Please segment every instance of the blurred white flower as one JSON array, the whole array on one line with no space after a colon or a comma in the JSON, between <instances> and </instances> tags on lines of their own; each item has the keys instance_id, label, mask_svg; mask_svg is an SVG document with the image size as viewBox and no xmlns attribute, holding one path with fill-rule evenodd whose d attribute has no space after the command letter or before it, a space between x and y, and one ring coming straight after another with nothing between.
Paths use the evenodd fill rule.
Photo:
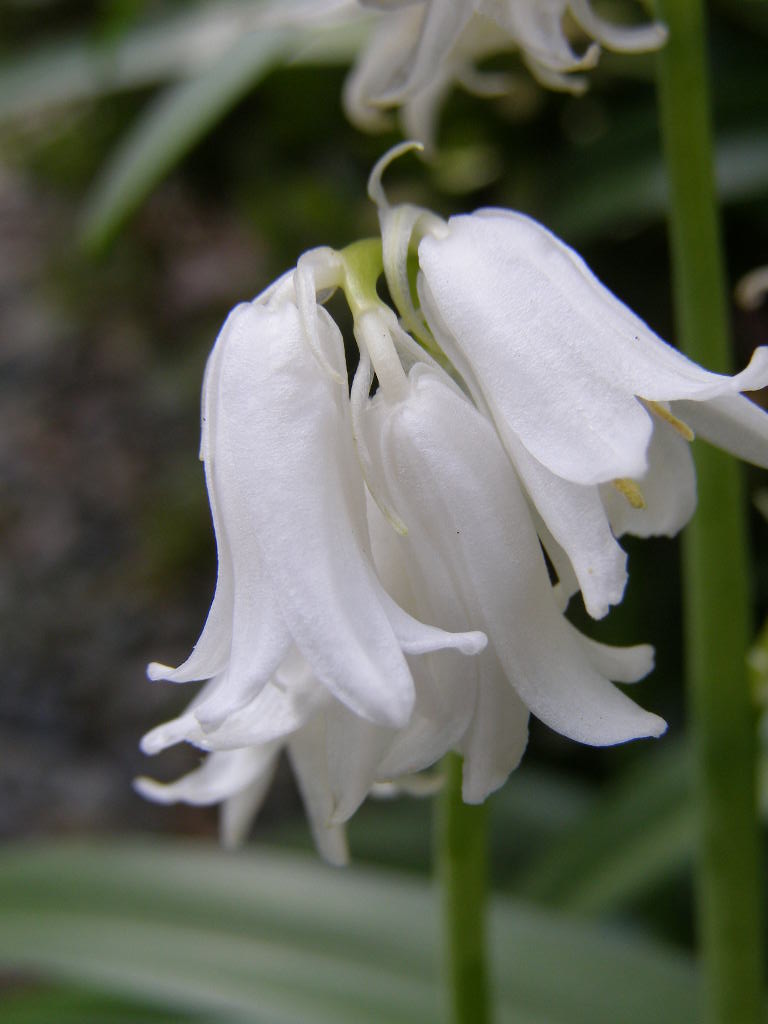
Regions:
<instances>
[{"instance_id":1,"label":"blurred white flower","mask_svg":"<svg viewBox=\"0 0 768 1024\"><path fill-rule=\"evenodd\" d=\"M349 117L362 128L375 129L387 124L383 109L402 105L405 134L431 144L438 107L455 81L474 93L497 95L510 89L510 76L478 71L476 63L491 54L515 48L538 81L550 88L580 93L587 86L583 77L573 73L596 65L601 45L612 50L631 53L658 49L666 40L666 30L657 22L630 27L615 25L596 16L588 0L395 0L387 2L361 0L362 5L381 10L381 18L345 85L344 100ZM568 15L590 41L582 54L575 52L565 29Z\"/></svg>"}]
</instances>

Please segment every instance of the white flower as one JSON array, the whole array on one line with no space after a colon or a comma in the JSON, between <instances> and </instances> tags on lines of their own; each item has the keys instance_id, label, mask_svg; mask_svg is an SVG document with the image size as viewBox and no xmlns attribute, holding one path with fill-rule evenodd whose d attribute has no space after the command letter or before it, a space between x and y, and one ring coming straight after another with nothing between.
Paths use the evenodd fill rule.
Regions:
<instances>
[{"instance_id":1,"label":"white flower","mask_svg":"<svg viewBox=\"0 0 768 1024\"><path fill-rule=\"evenodd\" d=\"M564 551L572 566L590 612L597 618L622 597L625 579L624 556L612 533L675 533L686 521L695 506L695 482L684 436L693 437L690 427L706 439L757 464L768 465L768 417L738 392L768 385L768 349L757 349L748 368L732 378L708 372L666 344L594 277L580 256L536 222L524 215L503 210L482 210L430 230L418 245L420 308L438 344L463 377L476 402L493 421L542 523L542 539L556 564ZM617 501L616 488L629 500Z\"/></svg>"},{"instance_id":2,"label":"white flower","mask_svg":"<svg viewBox=\"0 0 768 1024\"><path fill-rule=\"evenodd\" d=\"M518 48L525 63L540 83L552 88L581 93L586 86L583 78L572 73L595 66L601 45L620 52L636 52L657 49L666 40L666 30L657 22L633 27L617 26L596 16L588 0L395 0L390 3L370 2L366 5L383 11L368 45L345 84L344 101L349 117L363 128L374 129L386 124L381 109L402 104L405 133L427 144L431 143L437 108L454 81L479 94L497 94L509 88L509 77L477 71L475 63L490 54ZM592 42L580 56L573 50L563 25L568 13Z\"/></svg>"},{"instance_id":3,"label":"white flower","mask_svg":"<svg viewBox=\"0 0 768 1024\"><path fill-rule=\"evenodd\" d=\"M366 416L367 440L376 469L376 481L408 525L408 534L399 537L390 529L389 552L376 558L379 566L398 557L392 548L400 547L400 572L406 575L412 592L411 610L455 630L478 622L489 637L489 647L468 663L457 664L448 651L432 661L440 666L440 682L474 690L472 716L458 745L465 757L464 799L477 803L505 781L525 750L529 710L556 731L580 742L603 746L665 731L663 720L642 710L608 681L635 682L652 668L652 650L646 646L626 649L609 648L586 639L563 617L555 599L530 513L513 468L491 424L451 383L444 373L421 363L410 370L407 394L391 402L383 391L370 402ZM373 530L374 550L381 549L383 524Z\"/></svg>"},{"instance_id":4,"label":"white flower","mask_svg":"<svg viewBox=\"0 0 768 1024\"><path fill-rule=\"evenodd\" d=\"M170 784L143 777L136 780L135 789L146 798L165 804L183 802L195 805L221 804L220 829L224 845L235 846L243 840L264 799L281 750L287 752L319 853L331 863L342 864L348 859L343 826L369 793L388 795L401 790L418 794L434 792L434 780L411 778L412 774L438 761L461 737L471 713L472 690L462 684L460 693L425 671L421 658L413 658L412 668L416 683L416 706L408 726L400 731L378 726L353 714L316 679L309 666L294 647L270 681L248 705L228 715L218 728L205 730L196 715L214 683L209 683L179 717L154 728L142 739L142 752L153 755L178 742L187 741L208 754L200 767ZM439 653L462 658L454 650Z\"/></svg>"},{"instance_id":5,"label":"white flower","mask_svg":"<svg viewBox=\"0 0 768 1024\"><path fill-rule=\"evenodd\" d=\"M206 734L194 713L206 698L206 688L180 717L154 729L141 740L144 753L155 754L183 739L209 752L201 766L173 783L165 784L143 777L134 782L138 793L160 803L184 802L195 805L221 804L220 829L223 843L229 846L238 845L244 838L265 797L281 750L287 750L319 852L330 863L345 863L348 855L343 827L331 822L335 804L320 708L332 701L326 689L314 678L308 665L294 649L257 697L239 711L232 713L219 729Z\"/></svg>"},{"instance_id":6,"label":"white flower","mask_svg":"<svg viewBox=\"0 0 768 1024\"><path fill-rule=\"evenodd\" d=\"M563 615L569 597L578 590L596 618L622 598L627 561L616 537L677 532L694 511L696 496L690 429L749 460L768 466L768 416L739 393L768 383L768 350L759 349L745 371L731 378L703 370L667 345L603 286L574 252L530 218L498 209L442 220L417 206L389 207L379 182L384 166L404 145L378 163L368 187L380 208L382 239L356 243L340 253L315 249L255 301L232 311L205 370L201 447L219 552L218 586L205 628L190 658L179 669L150 665L151 678L207 681L185 712L148 733L141 746L151 755L177 742L190 742L208 756L200 768L170 785L139 779L139 790L154 800L222 804L222 831L228 842L240 839L258 809L280 750L291 760L320 852L336 863L346 858L342 826L369 793L416 785L412 777L455 749L464 756L463 798L477 803L502 784L525 751L529 713L575 741L601 746L662 733L665 723L630 700L614 683L633 683L651 671L651 647L610 648L584 637ZM361 358L350 390L341 332L321 304L337 286L348 299ZM399 319L376 291L382 264ZM409 277L409 255L417 251L416 289ZM542 545L558 577L553 588Z\"/></svg>"},{"instance_id":7,"label":"white flower","mask_svg":"<svg viewBox=\"0 0 768 1024\"><path fill-rule=\"evenodd\" d=\"M371 564L365 521L363 479L353 447L342 336L305 281L299 285L292 274L264 297L234 309L219 335L205 373L201 448L218 547L219 571L215 597L203 632L187 662L175 669L153 663L149 677L179 682L213 678L215 683L195 714L209 730L255 698L283 662L294 644L306 659L317 679L355 713L386 725L401 726L410 719L414 701L413 683L405 656L451 646L473 654L485 643L480 633L452 635L414 620L395 604L380 583Z\"/></svg>"},{"instance_id":8,"label":"white flower","mask_svg":"<svg viewBox=\"0 0 768 1024\"><path fill-rule=\"evenodd\" d=\"M582 742L604 745L662 733L664 721L642 710L612 685L609 678L631 683L649 672L653 653L647 646L625 649L609 648L586 639L566 621L556 603L529 511L512 467L491 424L425 355L424 362L390 314L368 309L358 327L360 340L372 348L383 384L374 400L368 399L372 373L368 347L363 350L353 390L361 452L365 453L371 488L382 506L398 509L408 524L398 532L369 496L366 510L374 563L382 584L398 606L466 637L473 624L482 623L492 643L470 660L450 648L408 658L416 690L413 714L401 729L378 725L355 713L318 680L307 660L292 645L269 681L242 707L231 702L213 724L206 709L228 690L227 672L211 680L183 714L146 734L141 747L151 755L183 740L209 753L202 766L171 785L140 778L135 785L143 795L161 802L222 803L222 836L228 844L241 840L266 792L280 750L288 751L319 851L332 863L344 862L346 848L341 827L371 791L409 784L408 780L455 748L464 755L464 798L478 803L505 781L525 751L529 708L555 730ZM415 362L407 378L398 363L397 342Z\"/></svg>"}]
</instances>

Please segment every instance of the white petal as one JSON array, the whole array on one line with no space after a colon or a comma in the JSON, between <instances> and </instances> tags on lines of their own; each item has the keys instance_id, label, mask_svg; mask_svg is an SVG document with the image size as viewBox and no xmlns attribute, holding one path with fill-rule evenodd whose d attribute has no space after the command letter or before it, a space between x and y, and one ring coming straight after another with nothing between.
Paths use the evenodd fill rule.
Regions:
<instances>
[{"instance_id":1,"label":"white petal","mask_svg":"<svg viewBox=\"0 0 768 1024\"><path fill-rule=\"evenodd\" d=\"M441 75L435 74L431 82L404 102L401 114L403 133L408 139L415 139L422 143L427 154L434 153L436 146L436 137L439 112L451 88L454 78L458 76L460 68L449 66Z\"/></svg>"},{"instance_id":2,"label":"white petal","mask_svg":"<svg viewBox=\"0 0 768 1024\"><path fill-rule=\"evenodd\" d=\"M372 421L382 433L383 471L394 496L408 506L412 557L417 561L423 549L436 545L446 563L451 565L470 615L483 625L510 682L530 710L556 731L586 744L605 745L663 732L664 721L638 707L594 669L572 630L555 605L546 567L524 498L492 426L470 404L444 385L431 371L411 371L412 391L408 401L391 408L375 403Z\"/></svg>"},{"instance_id":3,"label":"white petal","mask_svg":"<svg viewBox=\"0 0 768 1024\"><path fill-rule=\"evenodd\" d=\"M668 35L667 28L658 22L632 26L619 26L597 16L592 9L590 0L568 0L568 6L577 22L586 33L609 49L616 51L629 53L650 51L658 49L666 42Z\"/></svg>"},{"instance_id":4,"label":"white petal","mask_svg":"<svg viewBox=\"0 0 768 1024\"><path fill-rule=\"evenodd\" d=\"M397 733L379 766L380 777L387 778L420 771L434 763L455 746L467 727L474 708L478 666L478 658L466 659L451 651L437 652L409 660L416 690L416 700L413 714L408 725ZM369 502L368 511L373 553L380 577L399 605L413 611L418 609L422 616L457 627L467 622L467 613L456 593L454 583L444 563L432 549L422 546L418 562L411 557L411 546L408 538L396 534L373 503Z\"/></svg>"},{"instance_id":5,"label":"white petal","mask_svg":"<svg viewBox=\"0 0 768 1024\"><path fill-rule=\"evenodd\" d=\"M329 784L333 799L333 812L329 820L334 825L343 824L354 814L368 794L377 777L378 765L383 755L392 742L394 730L381 727L365 721L354 715L337 701L325 714L326 740Z\"/></svg>"},{"instance_id":6,"label":"white petal","mask_svg":"<svg viewBox=\"0 0 768 1024\"><path fill-rule=\"evenodd\" d=\"M567 555L580 588L587 611L593 618L600 619L606 615L610 607L622 601L627 579L626 554L614 538L598 487L576 484L555 475L534 459L512 433L505 429L502 435L507 451L533 505L558 545Z\"/></svg>"},{"instance_id":7,"label":"white petal","mask_svg":"<svg viewBox=\"0 0 768 1024\"><path fill-rule=\"evenodd\" d=\"M154 755L180 742L187 742L196 743L196 737L202 738L204 734L193 712L187 709L181 716L157 726L144 735L140 742L140 748L145 755Z\"/></svg>"},{"instance_id":8,"label":"white petal","mask_svg":"<svg viewBox=\"0 0 768 1024\"><path fill-rule=\"evenodd\" d=\"M635 683L646 677L654 669L654 650L652 646L644 644L627 647L618 647L601 643L587 637L574 627L571 628L585 651L590 662L599 673L612 680L623 683Z\"/></svg>"},{"instance_id":9,"label":"white petal","mask_svg":"<svg viewBox=\"0 0 768 1024\"><path fill-rule=\"evenodd\" d=\"M477 695L477 703L472 723L461 745L461 750L464 757L462 789L464 803L479 804L505 783L509 775L518 765L526 748L528 736L528 708L509 685L495 656L490 652L483 660L496 663L486 668Z\"/></svg>"},{"instance_id":10,"label":"white petal","mask_svg":"<svg viewBox=\"0 0 768 1024\"><path fill-rule=\"evenodd\" d=\"M524 51L522 57L525 64L538 83L551 90L569 93L576 96L584 94L588 87L588 82L585 76L569 73L554 71L545 64L533 59Z\"/></svg>"},{"instance_id":11,"label":"white petal","mask_svg":"<svg viewBox=\"0 0 768 1024\"><path fill-rule=\"evenodd\" d=\"M636 481L645 502L645 508L633 508L623 495L610 484L600 485L600 493L614 533L618 536L627 533L640 537L676 535L689 520L695 511L697 498L696 477L689 443L668 424L660 421L655 424L649 451L649 468L645 475Z\"/></svg>"},{"instance_id":12,"label":"white petal","mask_svg":"<svg viewBox=\"0 0 768 1024\"><path fill-rule=\"evenodd\" d=\"M418 772L433 765L458 744L469 726L474 709L481 662L485 655L470 660L462 659L455 653L446 651L433 654L411 665L416 683L416 705L410 723L398 732L378 765L378 778L393 778Z\"/></svg>"},{"instance_id":13,"label":"white petal","mask_svg":"<svg viewBox=\"0 0 768 1024\"><path fill-rule=\"evenodd\" d=\"M768 353L758 351L748 369L732 379L707 372L667 345L598 281L578 255L534 220L511 211L481 210L470 216L451 218L446 236L423 238L418 251L424 279L420 293L428 322L461 372L468 367L489 404L538 461L563 478L586 484L644 475L652 426L649 416L634 396L659 401L694 397L699 400L768 383Z\"/></svg>"},{"instance_id":14,"label":"white petal","mask_svg":"<svg viewBox=\"0 0 768 1024\"><path fill-rule=\"evenodd\" d=\"M570 600L579 590L579 583L569 557L561 545L557 542L536 508L532 505L530 509L536 531L546 555L554 570L558 580L553 586L553 595L559 608L563 613L567 608Z\"/></svg>"},{"instance_id":15,"label":"white petal","mask_svg":"<svg viewBox=\"0 0 768 1024\"><path fill-rule=\"evenodd\" d=\"M204 685L181 715L154 728L142 737L139 748L147 755L154 755L180 742L188 742L202 747L205 735L195 714L195 709L217 690L221 681L221 675L210 680Z\"/></svg>"},{"instance_id":16,"label":"white petal","mask_svg":"<svg viewBox=\"0 0 768 1024\"><path fill-rule=\"evenodd\" d=\"M355 527L354 505L362 503L362 479L354 461L349 430L346 388L322 373L305 342L295 305L272 307L250 306L250 335L235 337L226 349L221 371L220 446L217 480L222 505L234 519L229 532L258 547L263 571L269 580L286 627L322 683L358 714L385 723L402 724L412 710L413 688L407 665L378 598L377 585ZM327 350L330 364L343 357L341 335L325 315L318 322L318 340Z\"/></svg>"},{"instance_id":17,"label":"white petal","mask_svg":"<svg viewBox=\"0 0 768 1024\"><path fill-rule=\"evenodd\" d=\"M268 789L272 781L277 761L276 756L264 772L258 775L248 787L226 798L220 807L219 829L221 842L225 848L234 848L242 844L265 798Z\"/></svg>"},{"instance_id":18,"label":"white petal","mask_svg":"<svg viewBox=\"0 0 768 1024\"><path fill-rule=\"evenodd\" d=\"M233 537L233 550L235 561L235 602L231 656L227 667L220 677L216 688L195 710L196 717L206 732L218 728L228 716L244 707L259 694L285 657L291 647L291 635L278 608L268 580L259 571L253 536L245 531L238 531Z\"/></svg>"},{"instance_id":19,"label":"white petal","mask_svg":"<svg viewBox=\"0 0 768 1024\"><path fill-rule=\"evenodd\" d=\"M241 791L252 784L263 773L270 772L278 747L277 743L233 751L219 752L207 755L201 766L174 782L166 784L142 777L135 780L134 786L141 795L156 802L167 804L182 802L194 805L205 805L217 803Z\"/></svg>"},{"instance_id":20,"label":"white petal","mask_svg":"<svg viewBox=\"0 0 768 1024\"><path fill-rule=\"evenodd\" d=\"M383 114L376 100L397 80L417 37L423 14L417 5L413 4L382 19L372 33L369 42L344 82L342 100L345 112L353 124L365 130L379 131L391 126L391 119Z\"/></svg>"},{"instance_id":21,"label":"white petal","mask_svg":"<svg viewBox=\"0 0 768 1024\"><path fill-rule=\"evenodd\" d=\"M673 413L691 426L699 437L749 462L768 469L768 413L744 395L724 395L702 402L681 401L673 403Z\"/></svg>"},{"instance_id":22,"label":"white petal","mask_svg":"<svg viewBox=\"0 0 768 1024\"><path fill-rule=\"evenodd\" d=\"M257 745L290 735L298 730L316 713L332 700L327 690L316 678L303 658L296 651L278 670L273 678L253 700L241 709L227 715L218 728L204 733L201 738L191 740L205 749L224 750L249 745Z\"/></svg>"},{"instance_id":23,"label":"white petal","mask_svg":"<svg viewBox=\"0 0 768 1024\"><path fill-rule=\"evenodd\" d=\"M403 650L408 654L418 655L445 649L454 649L466 656L475 655L487 646L487 636L480 630L450 631L427 625L409 615L383 592L381 598L384 609Z\"/></svg>"},{"instance_id":24,"label":"white petal","mask_svg":"<svg viewBox=\"0 0 768 1024\"><path fill-rule=\"evenodd\" d=\"M569 71L595 67L599 53L599 47L590 46L580 58L572 49L563 28L562 22L566 6L565 2L543 3L539 0L514 0L510 3L489 3L487 1L480 9L499 24L500 28L519 44L527 59L552 71Z\"/></svg>"},{"instance_id":25,"label":"white petal","mask_svg":"<svg viewBox=\"0 0 768 1024\"><path fill-rule=\"evenodd\" d=\"M406 98L429 86L454 47L473 14L474 0L428 0L415 51L409 57L405 65L406 73L403 80L398 82L377 97L378 101L387 104L401 103Z\"/></svg>"},{"instance_id":26,"label":"white petal","mask_svg":"<svg viewBox=\"0 0 768 1024\"><path fill-rule=\"evenodd\" d=\"M292 738L288 746L288 753L302 798L318 852L331 864L342 865L348 863L349 857L344 826L330 824L334 809L334 800L329 781L326 748L325 725L322 716L318 716Z\"/></svg>"},{"instance_id":27,"label":"white petal","mask_svg":"<svg viewBox=\"0 0 768 1024\"><path fill-rule=\"evenodd\" d=\"M155 662L148 665L147 674L151 680L162 679L173 682L184 682L211 678L223 670L229 660L232 638L232 625L234 606L234 576L230 546L222 516L218 504L213 478L213 470L219 391L219 375L222 353L233 333L248 331L248 304L240 304L231 311L220 331L206 364L202 392L200 457L204 464L205 474L218 554L218 574L215 594L202 632L189 658L176 669Z\"/></svg>"}]
</instances>

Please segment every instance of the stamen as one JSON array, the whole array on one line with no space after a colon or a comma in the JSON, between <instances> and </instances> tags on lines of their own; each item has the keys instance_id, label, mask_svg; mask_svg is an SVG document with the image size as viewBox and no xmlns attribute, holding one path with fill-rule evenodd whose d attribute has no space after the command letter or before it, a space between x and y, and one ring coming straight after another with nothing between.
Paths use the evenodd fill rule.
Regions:
<instances>
[{"instance_id":1,"label":"stamen","mask_svg":"<svg viewBox=\"0 0 768 1024\"><path fill-rule=\"evenodd\" d=\"M646 508L646 502L642 493L636 482L628 478L617 478L612 481L613 486L619 491L628 502L632 508L638 510Z\"/></svg>"},{"instance_id":2,"label":"stamen","mask_svg":"<svg viewBox=\"0 0 768 1024\"><path fill-rule=\"evenodd\" d=\"M668 424L680 434L686 441L691 442L695 439L694 431L683 421L672 414L672 412L659 403L655 401L640 399L643 405L653 414Z\"/></svg>"}]
</instances>

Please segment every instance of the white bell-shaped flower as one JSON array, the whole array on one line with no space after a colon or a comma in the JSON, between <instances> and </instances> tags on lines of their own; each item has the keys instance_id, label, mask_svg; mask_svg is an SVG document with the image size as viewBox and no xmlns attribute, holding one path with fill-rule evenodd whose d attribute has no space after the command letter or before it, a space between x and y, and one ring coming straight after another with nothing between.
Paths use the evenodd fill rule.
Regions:
<instances>
[{"instance_id":1,"label":"white bell-shaped flower","mask_svg":"<svg viewBox=\"0 0 768 1024\"><path fill-rule=\"evenodd\" d=\"M136 780L135 787L144 797L164 804L183 802L195 805L221 804L220 831L225 845L238 845L244 838L266 795L279 754L284 750L291 764L318 850L330 863L345 863L347 856L343 825L370 793L434 792L434 780L413 778L413 773L435 763L454 746L466 728L471 708L471 689L461 686L461 696L441 684L437 685L420 658L411 659L416 686L416 706L408 726L399 731L376 725L352 713L318 681L305 659L293 648L273 677L249 704L230 714L217 729L203 730L196 713L217 681L209 682L182 715L151 730L142 740L142 750L151 756L183 740L208 753L200 767L170 784L143 777ZM444 651L426 658L452 655L465 661L456 651Z\"/></svg>"},{"instance_id":2,"label":"white bell-shaped flower","mask_svg":"<svg viewBox=\"0 0 768 1024\"><path fill-rule=\"evenodd\" d=\"M331 821L337 802L332 791L323 721L314 711L331 699L323 686L311 677L308 667L295 654L274 680L266 686L250 706L238 713L209 739L195 718L194 705L179 718L155 729L143 739L142 747L146 753L155 753L181 740L195 743L210 751L200 766L174 782L164 784L143 776L134 782L136 790L147 799L166 804L182 802L198 806L220 804L220 833L224 845L237 846L243 841L266 796L281 751L286 750L301 795L318 851L329 863L344 864L348 858L344 828ZM236 741L245 735L249 738L244 744Z\"/></svg>"},{"instance_id":3,"label":"white bell-shaped flower","mask_svg":"<svg viewBox=\"0 0 768 1024\"><path fill-rule=\"evenodd\" d=\"M582 92L587 85L583 77L575 73L595 66L601 47L629 53L658 49L666 40L666 29L657 23L621 27L596 16L588 0L395 0L391 3L369 0L364 5L381 11L380 21L344 86L344 105L351 119L365 129L377 129L389 123L381 112L388 107L402 106L405 134L431 145L438 107L454 82L479 95L498 95L512 88L511 76L478 70L476 64L484 58L506 50L519 50L523 61L541 84L561 91ZM575 51L564 26L568 14L590 41L582 53Z\"/></svg>"},{"instance_id":4,"label":"white bell-shaped flower","mask_svg":"<svg viewBox=\"0 0 768 1024\"><path fill-rule=\"evenodd\" d=\"M488 648L473 659L465 679L475 690L474 715L460 746L466 756L465 800L478 801L503 782L519 760L526 743L528 710L556 731L578 741L598 745L612 744L643 736L657 736L666 728L662 720L638 707L608 680L631 682L643 677L652 667L652 650L646 646L624 649L609 648L586 639L560 614L534 526L518 480L493 426L442 373L422 364L410 370L407 395L392 402L381 392L370 403L365 420L368 446L376 471L376 480L408 526L407 534L391 540L401 546L418 613L427 613L448 629L481 628L489 637Z\"/></svg>"},{"instance_id":5,"label":"white bell-shaped flower","mask_svg":"<svg viewBox=\"0 0 768 1024\"><path fill-rule=\"evenodd\" d=\"M542 540L556 564L558 547L568 556L590 612L598 618L622 597L625 581L625 559L613 533L672 533L685 523L695 504L695 481L685 441L696 430L707 440L761 465L768 465L768 418L739 392L768 385L768 349L757 349L749 366L733 378L705 371L667 344L599 282L576 253L530 217L509 211L491 209L453 218L445 226L431 229L419 243L419 291L421 310L437 342L465 380L478 406L491 418L542 522ZM609 489L618 490L631 507L624 509ZM634 516L631 506L648 506Z\"/></svg>"},{"instance_id":6,"label":"white bell-shaped flower","mask_svg":"<svg viewBox=\"0 0 768 1024\"><path fill-rule=\"evenodd\" d=\"M363 480L352 438L342 338L336 325L312 296L308 315L302 316L291 277L273 292L231 312L210 357L204 381L202 452L219 554L219 574L214 600L203 632L187 662L175 669L153 663L149 677L179 682L215 678L215 683L195 713L206 729L213 729L259 694L295 644L322 684L357 715L397 728L411 717L414 700L413 683L405 656L453 646L472 654L485 644L480 634L451 635L413 619L395 604L374 573L366 534Z\"/></svg>"}]
</instances>

